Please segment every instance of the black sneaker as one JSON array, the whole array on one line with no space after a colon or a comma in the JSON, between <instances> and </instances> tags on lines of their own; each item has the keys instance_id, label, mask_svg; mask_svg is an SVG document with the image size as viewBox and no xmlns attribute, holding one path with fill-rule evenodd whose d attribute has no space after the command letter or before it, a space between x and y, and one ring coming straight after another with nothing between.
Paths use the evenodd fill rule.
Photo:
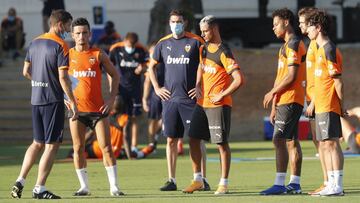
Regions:
<instances>
[{"instance_id":1,"label":"black sneaker","mask_svg":"<svg viewBox=\"0 0 360 203\"><path fill-rule=\"evenodd\" d=\"M203 180L204 184L204 188L203 191L210 191L211 189L209 184L204 178Z\"/></svg>"},{"instance_id":2,"label":"black sneaker","mask_svg":"<svg viewBox=\"0 0 360 203\"><path fill-rule=\"evenodd\" d=\"M23 189L23 185L19 182L15 182L15 183L12 188L11 195L14 198L21 198Z\"/></svg>"},{"instance_id":3,"label":"black sneaker","mask_svg":"<svg viewBox=\"0 0 360 203\"><path fill-rule=\"evenodd\" d=\"M61 197L54 194L49 191L45 191L41 193L37 193L33 192L32 197L35 199L61 199Z\"/></svg>"},{"instance_id":4,"label":"black sneaker","mask_svg":"<svg viewBox=\"0 0 360 203\"><path fill-rule=\"evenodd\" d=\"M73 192L73 196L89 196L92 194L88 191L78 191L74 193Z\"/></svg>"},{"instance_id":5,"label":"black sneaker","mask_svg":"<svg viewBox=\"0 0 360 203\"><path fill-rule=\"evenodd\" d=\"M177 186L174 182L170 181L167 181L164 186L159 189L162 191L175 191L177 190Z\"/></svg>"}]
</instances>

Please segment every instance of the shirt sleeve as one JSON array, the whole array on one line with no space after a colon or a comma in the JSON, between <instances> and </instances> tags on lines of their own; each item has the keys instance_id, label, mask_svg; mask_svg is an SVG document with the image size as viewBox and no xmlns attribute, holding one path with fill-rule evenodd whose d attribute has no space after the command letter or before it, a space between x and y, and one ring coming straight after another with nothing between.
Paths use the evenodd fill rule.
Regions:
<instances>
[{"instance_id":1,"label":"shirt sleeve","mask_svg":"<svg viewBox=\"0 0 360 203\"><path fill-rule=\"evenodd\" d=\"M222 64L228 74L230 74L235 70L240 68L240 67L234 58L232 53L230 49L226 47L222 53L221 52L220 59Z\"/></svg>"},{"instance_id":2,"label":"shirt sleeve","mask_svg":"<svg viewBox=\"0 0 360 203\"><path fill-rule=\"evenodd\" d=\"M152 54L152 59L158 63L162 61L161 49L162 43L159 43L155 46L153 56Z\"/></svg>"},{"instance_id":3,"label":"shirt sleeve","mask_svg":"<svg viewBox=\"0 0 360 203\"><path fill-rule=\"evenodd\" d=\"M325 52L327 71L328 69L329 74L331 77L341 75L342 71L341 62L341 55L339 51L337 50L335 46L329 46L325 48Z\"/></svg>"},{"instance_id":4,"label":"shirt sleeve","mask_svg":"<svg viewBox=\"0 0 360 203\"><path fill-rule=\"evenodd\" d=\"M57 60L57 64L58 68L63 70L64 69L68 69L69 63L69 51L67 47L64 47L60 46L60 49Z\"/></svg>"}]
</instances>

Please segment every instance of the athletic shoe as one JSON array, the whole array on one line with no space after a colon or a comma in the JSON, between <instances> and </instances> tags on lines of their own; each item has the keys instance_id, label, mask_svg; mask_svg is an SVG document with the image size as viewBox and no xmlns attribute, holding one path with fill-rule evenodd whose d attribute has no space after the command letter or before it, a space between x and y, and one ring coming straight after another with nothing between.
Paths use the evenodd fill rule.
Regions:
<instances>
[{"instance_id":1,"label":"athletic shoe","mask_svg":"<svg viewBox=\"0 0 360 203\"><path fill-rule=\"evenodd\" d=\"M261 192L260 191L260 195L275 195L286 194L286 190L287 191L285 187L286 186L274 185L273 186Z\"/></svg>"},{"instance_id":2,"label":"athletic shoe","mask_svg":"<svg viewBox=\"0 0 360 203\"><path fill-rule=\"evenodd\" d=\"M92 194L88 191L84 190L80 190L78 191L74 193L73 192L73 196L89 196Z\"/></svg>"},{"instance_id":3,"label":"athletic shoe","mask_svg":"<svg viewBox=\"0 0 360 203\"><path fill-rule=\"evenodd\" d=\"M167 181L164 185L164 186L159 189L162 191L175 191L177 190L177 186L174 182L170 181Z\"/></svg>"},{"instance_id":4,"label":"athletic shoe","mask_svg":"<svg viewBox=\"0 0 360 203\"><path fill-rule=\"evenodd\" d=\"M45 191L41 193L37 193L33 192L32 197L35 199L61 199L61 197L54 194L49 191Z\"/></svg>"},{"instance_id":5,"label":"athletic shoe","mask_svg":"<svg viewBox=\"0 0 360 203\"><path fill-rule=\"evenodd\" d=\"M308 193L310 195L319 195L319 192L323 190L326 186L327 185L322 184L321 186L313 191Z\"/></svg>"},{"instance_id":6,"label":"athletic shoe","mask_svg":"<svg viewBox=\"0 0 360 203\"><path fill-rule=\"evenodd\" d=\"M118 190L119 191L116 191L110 192L110 195L113 196L122 196L126 195L122 192Z\"/></svg>"},{"instance_id":7,"label":"athletic shoe","mask_svg":"<svg viewBox=\"0 0 360 203\"><path fill-rule=\"evenodd\" d=\"M189 186L184 189L183 188L183 193L193 193L195 191L200 191L204 189L204 182L202 181L197 181L193 180Z\"/></svg>"},{"instance_id":8,"label":"athletic shoe","mask_svg":"<svg viewBox=\"0 0 360 203\"><path fill-rule=\"evenodd\" d=\"M14 198L21 198L23 189L23 185L19 182L15 182L15 183L12 188L11 195Z\"/></svg>"},{"instance_id":9,"label":"athletic shoe","mask_svg":"<svg viewBox=\"0 0 360 203\"><path fill-rule=\"evenodd\" d=\"M319 193L320 196L344 196L344 192L342 188L341 187L333 186L328 186L326 187L321 191Z\"/></svg>"},{"instance_id":10,"label":"athletic shoe","mask_svg":"<svg viewBox=\"0 0 360 203\"><path fill-rule=\"evenodd\" d=\"M227 185L218 185L218 187L216 191L213 193L216 195L224 195L229 193L229 191Z\"/></svg>"},{"instance_id":11,"label":"athletic shoe","mask_svg":"<svg viewBox=\"0 0 360 203\"><path fill-rule=\"evenodd\" d=\"M289 194L300 194L302 193L300 184L291 183L289 184L285 187L286 189L286 193Z\"/></svg>"},{"instance_id":12,"label":"athletic shoe","mask_svg":"<svg viewBox=\"0 0 360 203\"><path fill-rule=\"evenodd\" d=\"M211 189L209 183L204 179L203 178L204 187L203 191L210 191Z\"/></svg>"}]
</instances>

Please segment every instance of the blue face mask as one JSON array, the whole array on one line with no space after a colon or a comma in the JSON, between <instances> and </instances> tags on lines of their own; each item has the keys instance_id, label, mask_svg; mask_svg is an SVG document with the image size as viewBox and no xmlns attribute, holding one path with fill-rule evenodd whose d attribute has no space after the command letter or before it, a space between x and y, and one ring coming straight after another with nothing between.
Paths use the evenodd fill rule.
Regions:
<instances>
[{"instance_id":1,"label":"blue face mask","mask_svg":"<svg viewBox=\"0 0 360 203\"><path fill-rule=\"evenodd\" d=\"M69 32L65 32L67 31L60 33L60 37L64 40L68 38L69 36L70 38L70 36Z\"/></svg>"},{"instance_id":2,"label":"blue face mask","mask_svg":"<svg viewBox=\"0 0 360 203\"><path fill-rule=\"evenodd\" d=\"M173 34L179 35L183 33L184 29L184 24L182 23L170 23L170 28Z\"/></svg>"},{"instance_id":3,"label":"blue face mask","mask_svg":"<svg viewBox=\"0 0 360 203\"><path fill-rule=\"evenodd\" d=\"M125 50L128 54L131 54L135 51L135 47L129 47L125 46L125 48L124 46Z\"/></svg>"},{"instance_id":4,"label":"blue face mask","mask_svg":"<svg viewBox=\"0 0 360 203\"><path fill-rule=\"evenodd\" d=\"M15 21L15 16L8 16L8 21L12 21L11 22Z\"/></svg>"}]
</instances>

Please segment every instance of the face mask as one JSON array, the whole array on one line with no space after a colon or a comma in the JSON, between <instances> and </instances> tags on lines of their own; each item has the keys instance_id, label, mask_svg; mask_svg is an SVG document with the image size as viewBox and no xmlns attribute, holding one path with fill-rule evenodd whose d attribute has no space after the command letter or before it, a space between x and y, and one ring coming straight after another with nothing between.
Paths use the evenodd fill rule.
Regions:
<instances>
[{"instance_id":1,"label":"face mask","mask_svg":"<svg viewBox=\"0 0 360 203\"><path fill-rule=\"evenodd\" d=\"M63 28L63 32L61 34L60 32L60 37L64 40L68 38L69 36L70 38L70 33L65 31L65 28Z\"/></svg>"},{"instance_id":2,"label":"face mask","mask_svg":"<svg viewBox=\"0 0 360 203\"><path fill-rule=\"evenodd\" d=\"M184 29L183 23L170 23L170 28L173 34L179 35L183 33Z\"/></svg>"},{"instance_id":3,"label":"face mask","mask_svg":"<svg viewBox=\"0 0 360 203\"><path fill-rule=\"evenodd\" d=\"M60 37L64 40L68 38L69 36L70 38L70 36L69 32L68 32L64 31L66 32L60 33Z\"/></svg>"},{"instance_id":4,"label":"face mask","mask_svg":"<svg viewBox=\"0 0 360 203\"><path fill-rule=\"evenodd\" d=\"M125 48L124 46L125 50L128 54L131 54L135 51L135 47L129 47L125 46Z\"/></svg>"},{"instance_id":5,"label":"face mask","mask_svg":"<svg viewBox=\"0 0 360 203\"><path fill-rule=\"evenodd\" d=\"M15 16L8 16L8 21L12 21L11 22L15 20Z\"/></svg>"}]
</instances>

